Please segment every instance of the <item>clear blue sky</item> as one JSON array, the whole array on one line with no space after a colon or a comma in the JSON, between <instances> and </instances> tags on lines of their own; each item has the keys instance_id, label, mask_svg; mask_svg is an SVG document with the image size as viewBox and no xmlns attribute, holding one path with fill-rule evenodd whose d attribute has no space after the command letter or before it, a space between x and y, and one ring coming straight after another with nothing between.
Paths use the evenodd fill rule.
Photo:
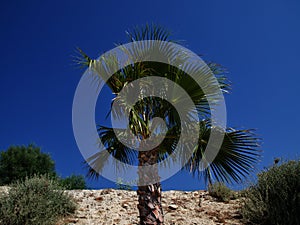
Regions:
<instances>
[{"instance_id":1,"label":"clear blue sky","mask_svg":"<svg viewBox=\"0 0 300 225\"><path fill-rule=\"evenodd\" d=\"M81 164L83 160L73 136L71 116L73 96L77 85L83 72L75 67L72 62L75 47L78 46L93 57L97 57L102 53L114 47L114 43L126 41L124 30L150 22L161 24L174 32L174 39L185 40L186 46L193 51L204 55L204 59L216 61L229 69L229 78L233 84L232 94L225 96L228 115L228 125L239 128L256 128L258 133L263 139L263 159L257 166L257 170L272 164L274 156L289 159L299 156L300 147L299 116L300 104L298 91L300 82L300 73L298 67L300 63L300 2L296 0L258 0L250 1L230 0L156 1L54 1L12 1L1 2L0 13L0 43L1 47L0 64L0 150L7 149L10 145L28 144L33 142L42 147L42 151L50 153L56 163L57 172L63 176L86 173ZM163 189L203 189L203 183L182 172L163 183ZM115 185L101 178L98 182L88 182L91 187L107 187ZM96 118L100 124L102 118Z\"/></svg>"}]
</instances>

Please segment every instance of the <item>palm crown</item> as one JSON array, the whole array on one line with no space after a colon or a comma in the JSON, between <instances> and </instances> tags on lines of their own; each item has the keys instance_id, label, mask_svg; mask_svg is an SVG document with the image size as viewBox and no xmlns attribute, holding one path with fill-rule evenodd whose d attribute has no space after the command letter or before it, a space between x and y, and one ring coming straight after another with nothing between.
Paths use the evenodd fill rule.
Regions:
<instances>
[{"instance_id":1,"label":"palm crown","mask_svg":"<svg viewBox=\"0 0 300 225\"><path fill-rule=\"evenodd\" d=\"M225 131L224 138L218 153L214 159L208 166L203 169L202 161L205 155L205 151L212 130L223 132L222 129L212 125L210 118L212 106L208 102L209 97L215 97L213 88L210 93L204 91L188 74L184 72L184 67L197 74L197 79L205 86L209 88L212 82L209 77L211 72L217 79L218 83L218 87L223 93L227 93L231 86L226 77L226 70L221 66L215 63L207 62L208 70L204 70L196 66L192 67L188 61L185 61L185 56L181 55L175 59L180 61L181 69L164 63L144 60L140 62L130 64L114 73L106 82L108 86L115 95L111 105L116 104L120 107L111 108L111 115L116 118L122 117L123 113L128 111L129 119L128 125L133 134L139 139L147 139L154 131L152 120L157 117L162 118L165 122L167 127L167 131L163 140L157 148L157 156L156 161L160 162L171 156L175 163L182 163L182 168L187 170L194 174L204 177L205 181L211 182L215 180L227 182L239 182L246 175L250 172L260 155L258 150L259 144L259 138L254 134L253 130L237 130L229 127ZM150 76L154 76L166 78L177 84L185 90L195 105L195 109L186 108L187 121L196 114L200 122L194 123L183 123L175 109L174 104L182 104L185 100L184 96L180 96L171 104L162 98L150 96L143 98L143 93L147 88L151 89L151 83L144 84L139 82L140 87L138 89L142 100L135 103L133 107L129 107L128 100L125 93L125 98L120 98L120 92L126 87L133 86L135 80ZM110 155L122 162L128 164L136 164L139 152L119 141L115 133L116 129L103 126L99 126L98 130L100 139L106 148L107 152L100 152L91 157L87 160L90 176L98 176L107 160ZM189 129L196 126L199 131L199 138L191 156L188 161L180 160L180 156L174 156L173 154L176 148L182 129ZM143 40L157 40L167 42L173 42L170 38L170 33L158 26L146 26L143 28L139 28L127 33L130 42L137 42ZM101 72L97 71L99 60L93 60L80 50L82 57L80 61L80 65L85 65L94 71L95 77L104 75ZM126 52L130 56L134 57L138 54L146 56L147 54L146 48L141 48L137 47L136 51ZM168 58L172 57L173 50L162 45L160 48L164 48L164 57ZM116 63L116 59L112 57L108 60L100 62L109 65ZM118 133L125 138L127 134L124 129L118 129ZM214 102L218 104L217 97ZM172 88L166 85L168 90ZM163 89L160 94L164 95ZM180 152L184 155L184 150Z\"/></svg>"}]
</instances>

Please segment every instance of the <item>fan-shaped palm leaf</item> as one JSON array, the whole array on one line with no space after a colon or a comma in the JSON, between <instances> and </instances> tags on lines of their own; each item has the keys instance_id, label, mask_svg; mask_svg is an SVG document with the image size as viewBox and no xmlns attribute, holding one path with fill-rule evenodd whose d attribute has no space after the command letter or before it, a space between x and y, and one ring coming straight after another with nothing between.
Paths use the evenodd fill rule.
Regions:
<instances>
[{"instance_id":1,"label":"fan-shaped palm leaf","mask_svg":"<svg viewBox=\"0 0 300 225\"><path fill-rule=\"evenodd\" d=\"M253 165L256 163L260 156L259 146L260 140L255 134L253 130L238 130L231 128L226 129L223 141L220 149L217 149L218 153L212 162L208 166L207 168L204 168L205 164L201 163L201 161L205 156L205 152L212 128L220 132L224 132L220 128L212 127L208 120L200 122L200 136L197 148L185 168L194 174L203 175L205 179L204 180L211 183L214 179L218 181L232 183L232 181L239 182L253 170Z\"/></svg>"}]
</instances>

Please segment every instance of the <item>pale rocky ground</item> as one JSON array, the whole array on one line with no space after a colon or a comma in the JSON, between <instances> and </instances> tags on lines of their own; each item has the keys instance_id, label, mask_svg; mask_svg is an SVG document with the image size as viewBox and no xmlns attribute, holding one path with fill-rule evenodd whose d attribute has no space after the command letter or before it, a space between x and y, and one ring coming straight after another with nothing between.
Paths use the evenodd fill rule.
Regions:
<instances>
[{"instance_id":1,"label":"pale rocky ground","mask_svg":"<svg viewBox=\"0 0 300 225\"><path fill-rule=\"evenodd\" d=\"M73 197L78 204L78 208L73 216L71 216L60 221L57 225L138 225L137 195L135 191L130 191L110 189L105 189L101 190L77 190L65 191ZM166 191L162 193L162 201L165 218L165 225L219 225L223 224L232 225L239 225L243 224L240 219L241 217L239 213L240 205L240 200L231 200L226 203L217 201L205 191ZM6 187L0 187L0 193L7 192L8 188ZM200 200L201 198L201 205L199 205Z\"/></svg>"},{"instance_id":2,"label":"pale rocky ground","mask_svg":"<svg viewBox=\"0 0 300 225\"><path fill-rule=\"evenodd\" d=\"M231 200L226 203L216 201L213 197L209 196L207 192L203 191L193 191L189 192L185 191L166 191L162 193L162 201L165 218L165 225L219 225L223 224L234 225L239 225L243 223L240 220L241 217L239 213L240 204L240 200ZM78 190L68 191L69 194L74 197L79 205L75 215L61 221L56 225L131 225L137 225L138 223L137 196L135 191L129 191L109 189L102 190ZM199 199L201 199L201 206L199 206Z\"/></svg>"}]
</instances>

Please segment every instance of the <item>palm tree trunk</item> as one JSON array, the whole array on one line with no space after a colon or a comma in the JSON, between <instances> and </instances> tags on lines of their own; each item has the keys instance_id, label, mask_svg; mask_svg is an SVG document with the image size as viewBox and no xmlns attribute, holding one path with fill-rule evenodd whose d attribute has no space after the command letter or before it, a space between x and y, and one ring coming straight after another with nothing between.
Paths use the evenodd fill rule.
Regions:
<instances>
[{"instance_id":1,"label":"palm tree trunk","mask_svg":"<svg viewBox=\"0 0 300 225\"><path fill-rule=\"evenodd\" d=\"M162 225L164 221L163 216L163 212L161 202L161 186L160 182L144 186L138 186L137 194L138 196L138 206L140 221L140 225ZM139 166L156 165L157 161L157 151L158 150L154 149L150 151L139 151L138 159L139 161ZM154 179L158 181L158 170L156 166L154 170L153 168L143 172L138 171L139 181L140 184L151 183L150 181Z\"/></svg>"}]
</instances>

